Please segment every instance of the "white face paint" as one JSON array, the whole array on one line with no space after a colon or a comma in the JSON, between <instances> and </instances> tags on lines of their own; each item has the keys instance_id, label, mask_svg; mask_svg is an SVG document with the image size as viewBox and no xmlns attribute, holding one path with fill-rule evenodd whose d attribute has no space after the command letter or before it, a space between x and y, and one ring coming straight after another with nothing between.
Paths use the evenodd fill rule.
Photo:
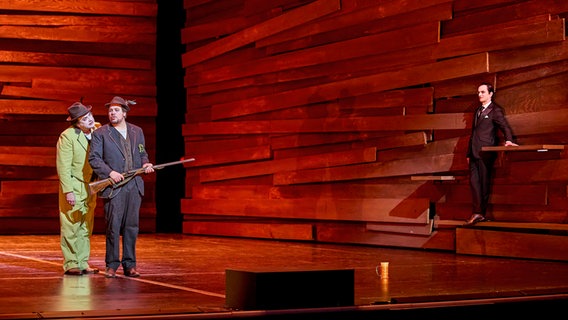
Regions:
<instances>
[{"instance_id":1,"label":"white face paint","mask_svg":"<svg viewBox=\"0 0 568 320\"><path fill-rule=\"evenodd\" d=\"M78 119L77 123L77 127L79 128L84 132L90 132L95 126L95 121L93 116L91 112L88 112L88 113Z\"/></svg>"}]
</instances>

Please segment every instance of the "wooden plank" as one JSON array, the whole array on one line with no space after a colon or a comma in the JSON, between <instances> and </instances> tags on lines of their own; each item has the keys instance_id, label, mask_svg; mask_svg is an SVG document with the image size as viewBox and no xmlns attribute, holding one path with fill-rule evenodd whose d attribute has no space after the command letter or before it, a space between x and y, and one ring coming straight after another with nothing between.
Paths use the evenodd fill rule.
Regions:
<instances>
[{"instance_id":1,"label":"wooden plank","mask_svg":"<svg viewBox=\"0 0 568 320\"><path fill-rule=\"evenodd\" d=\"M282 14L282 8L275 8L267 12L263 12L250 16L235 15L235 16L224 19L217 19L211 22L187 26L181 30L181 43L189 43L223 36L231 34L260 23L266 20L273 18Z\"/></svg>"},{"instance_id":2,"label":"wooden plank","mask_svg":"<svg viewBox=\"0 0 568 320\"><path fill-rule=\"evenodd\" d=\"M191 154L197 156L210 153L218 153L232 151L236 151L241 149L252 148L265 145L271 145L268 135L246 135L240 136L218 137L220 138L208 136L206 139L195 140L191 140L192 137L186 137L185 142L185 150L191 150Z\"/></svg>"},{"instance_id":3,"label":"wooden plank","mask_svg":"<svg viewBox=\"0 0 568 320\"><path fill-rule=\"evenodd\" d=\"M364 183L340 182L321 184L278 186L271 187L270 196L271 199L293 199L306 198L357 199L369 198L373 199L386 198L398 198L402 199L419 198L428 198L432 202L438 201L444 197L446 189L429 183L408 181L407 183Z\"/></svg>"},{"instance_id":4,"label":"wooden plank","mask_svg":"<svg viewBox=\"0 0 568 320\"><path fill-rule=\"evenodd\" d=\"M436 99L436 112L453 112L451 111L447 111L439 105L439 104L456 99L465 98L464 96L475 95L475 92L479 83L488 82L495 85L496 81L496 75L492 73L482 74L470 76L466 76L462 78L436 82L431 84L434 89L434 99ZM470 102L475 102L479 101L475 98L470 99ZM450 99L441 99L443 98L452 98ZM460 112L464 112L463 108Z\"/></svg>"},{"instance_id":5,"label":"wooden plank","mask_svg":"<svg viewBox=\"0 0 568 320\"><path fill-rule=\"evenodd\" d=\"M482 224L483 229L501 230L518 231L523 231L536 233L543 231L568 231L568 224L560 223L555 223L519 222L501 222L489 221Z\"/></svg>"},{"instance_id":6,"label":"wooden plank","mask_svg":"<svg viewBox=\"0 0 568 320\"><path fill-rule=\"evenodd\" d=\"M550 14L542 14L535 16L531 16L522 19L522 21L514 19L515 20L506 20L500 23L493 23L490 21L484 19L485 23L481 24L477 23L470 28L466 28L462 29L457 27L453 25L449 26L448 22L454 22L456 18L447 21L443 21L442 28L442 38L450 37L460 35L477 32L483 32L491 30L507 28L516 26L520 24L541 22L553 20Z\"/></svg>"},{"instance_id":7,"label":"wooden plank","mask_svg":"<svg viewBox=\"0 0 568 320\"><path fill-rule=\"evenodd\" d=\"M26 166L49 167L55 167L55 154L51 155L38 155L31 157L20 154L10 154L0 153L0 165L17 166Z\"/></svg>"},{"instance_id":8,"label":"wooden plank","mask_svg":"<svg viewBox=\"0 0 568 320\"><path fill-rule=\"evenodd\" d=\"M391 33L396 30L404 28L409 28L421 24L434 23L438 26L441 20L451 19L452 15L451 2L447 2L440 4L396 15L357 24L353 24L346 27L335 30L312 35L306 36L300 31L296 32L296 39L267 46L265 50L267 55L275 55L307 48L322 46L328 44L359 38L382 33ZM435 42L437 43L439 32L438 30Z\"/></svg>"},{"instance_id":9,"label":"wooden plank","mask_svg":"<svg viewBox=\"0 0 568 320\"><path fill-rule=\"evenodd\" d=\"M542 112L552 110L556 110L561 106L568 104L568 98L563 92L564 86L568 78L568 73L564 72L556 74L545 74L541 75L541 71L532 73L529 70L528 74L524 72L519 73L519 80L529 77L528 81L524 83L520 83L511 87L499 91L499 98L496 98L496 101L505 107L508 114L519 114L529 112L538 111ZM535 96L542 96L542 98L537 100L529 97L531 97L526 90L532 90ZM543 138L542 142L547 143Z\"/></svg>"},{"instance_id":10,"label":"wooden plank","mask_svg":"<svg viewBox=\"0 0 568 320\"><path fill-rule=\"evenodd\" d=\"M190 220L184 221L182 226L184 234L209 235L222 236L239 237L256 238L278 240L289 240L314 241L312 224L290 223L270 223L235 221L200 221Z\"/></svg>"},{"instance_id":11,"label":"wooden plank","mask_svg":"<svg viewBox=\"0 0 568 320\"><path fill-rule=\"evenodd\" d=\"M438 129L442 130L457 129L464 129L471 124L471 116L460 113L454 114L438 114L376 117L306 119L298 120L249 121L219 121L207 123L201 123L184 125L182 130L185 135L244 134L281 133L304 133L325 132L329 133L338 132L390 131L413 130L421 130Z\"/></svg>"},{"instance_id":12,"label":"wooden plank","mask_svg":"<svg viewBox=\"0 0 568 320\"><path fill-rule=\"evenodd\" d=\"M224 166L219 166L212 168L205 168L200 171L200 182L206 182L230 179L270 174L277 172L302 169L329 167L357 163L371 162L376 160L376 148L364 148L366 149L353 150L346 152L340 152L293 158L249 163Z\"/></svg>"},{"instance_id":13,"label":"wooden plank","mask_svg":"<svg viewBox=\"0 0 568 320\"><path fill-rule=\"evenodd\" d=\"M276 150L320 145L335 144L343 142L348 142L361 141L367 138L368 134L364 133L317 133L313 134L288 134L272 137L270 139L271 149Z\"/></svg>"},{"instance_id":14,"label":"wooden plank","mask_svg":"<svg viewBox=\"0 0 568 320\"><path fill-rule=\"evenodd\" d=\"M531 85L536 83L543 88L539 88L540 91L546 91L552 95L555 93L548 88L554 85L554 79L563 79L566 77L565 73L568 68L568 60L561 60L563 61L545 63L520 69L516 69L502 72L499 73L497 80L501 92L506 92L509 96L509 92L521 90L531 82Z\"/></svg>"},{"instance_id":15,"label":"wooden plank","mask_svg":"<svg viewBox=\"0 0 568 320\"><path fill-rule=\"evenodd\" d=\"M484 230L476 228L458 228L456 231L456 253L463 254L506 257L568 261L568 251L565 249L568 244L568 237L559 235L550 235Z\"/></svg>"},{"instance_id":16,"label":"wooden plank","mask_svg":"<svg viewBox=\"0 0 568 320\"><path fill-rule=\"evenodd\" d=\"M473 2L468 0L454 0L454 10L461 15L469 14L472 12L476 12L485 9L484 7L490 7L488 8L505 6L514 3L523 1L525 0L481 0Z\"/></svg>"},{"instance_id":17,"label":"wooden plank","mask_svg":"<svg viewBox=\"0 0 568 320\"><path fill-rule=\"evenodd\" d=\"M510 185L494 184L492 187L489 203L494 204L529 205L547 205L548 193L548 189L546 185L532 185L514 184ZM471 193L469 185L453 185L448 191L446 197L447 203L471 203Z\"/></svg>"},{"instance_id":18,"label":"wooden plank","mask_svg":"<svg viewBox=\"0 0 568 320\"><path fill-rule=\"evenodd\" d=\"M39 40L50 41L65 41L90 42L120 44L155 44L156 33L140 33L134 36L130 33L118 32L109 32L90 30L78 30L64 27L56 28L33 27L11 26L0 26L0 38L13 39Z\"/></svg>"},{"instance_id":19,"label":"wooden plank","mask_svg":"<svg viewBox=\"0 0 568 320\"><path fill-rule=\"evenodd\" d=\"M424 225L415 225L411 224L399 225L379 223L367 223L366 226L367 230L374 231L392 233L408 234L417 235L427 236L432 234L433 230L433 221L435 220L430 220L428 224Z\"/></svg>"},{"instance_id":20,"label":"wooden plank","mask_svg":"<svg viewBox=\"0 0 568 320\"><path fill-rule=\"evenodd\" d=\"M420 175L414 176L415 175L411 176L411 181L452 181L456 180L456 176L440 175Z\"/></svg>"},{"instance_id":21,"label":"wooden plank","mask_svg":"<svg viewBox=\"0 0 568 320\"><path fill-rule=\"evenodd\" d=\"M276 218L284 219L319 220L350 221L383 222L400 223L428 223L430 206L429 199L420 198L410 199L307 199L280 199L276 200L244 199L229 199L225 200L213 199L200 200L196 199L182 199L181 210L182 214L197 214L219 216Z\"/></svg>"},{"instance_id":22,"label":"wooden plank","mask_svg":"<svg viewBox=\"0 0 568 320\"><path fill-rule=\"evenodd\" d=\"M274 185L286 185L304 183L350 180L411 175L436 173L437 172L447 172L453 170L465 170L467 167L465 157L451 154L436 156L376 163L319 169L310 169L285 172L278 172L274 174Z\"/></svg>"},{"instance_id":23,"label":"wooden plank","mask_svg":"<svg viewBox=\"0 0 568 320\"><path fill-rule=\"evenodd\" d=\"M510 124L514 129L515 135L531 135L562 132L566 131L566 124L568 121L568 109L559 105L559 109L540 112L528 112L520 114L516 114L508 115L507 117Z\"/></svg>"},{"instance_id":24,"label":"wooden plank","mask_svg":"<svg viewBox=\"0 0 568 320\"><path fill-rule=\"evenodd\" d=\"M320 0L307 5L261 23L211 43L182 54L182 66L185 67L207 60L260 39L314 19L315 19L340 9L340 0Z\"/></svg>"},{"instance_id":25,"label":"wooden plank","mask_svg":"<svg viewBox=\"0 0 568 320\"><path fill-rule=\"evenodd\" d=\"M502 206L495 206L491 213L493 222L506 222L523 223L552 224L565 223L568 217L568 213L564 206L560 207L555 205L541 206L532 206L520 208L512 205L507 206L500 205Z\"/></svg>"},{"instance_id":26,"label":"wooden plank","mask_svg":"<svg viewBox=\"0 0 568 320\"><path fill-rule=\"evenodd\" d=\"M515 162L508 165L509 168L508 173L511 179L514 178L518 181L523 181L533 183L533 182L556 181L568 180L568 159L563 159L559 160L532 161L529 163L523 163Z\"/></svg>"},{"instance_id":27,"label":"wooden plank","mask_svg":"<svg viewBox=\"0 0 568 320\"><path fill-rule=\"evenodd\" d=\"M416 158L419 157L432 157L443 154L463 154L465 159L468 146L469 136L463 136L455 138L441 139L436 141L432 141L428 143L422 148L406 150L402 149L400 150L396 149L390 150L386 150L378 154L378 160L384 162L395 160Z\"/></svg>"},{"instance_id":28,"label":"wooden plank","mask_svg":"<svg viewBox=\"0 0 568 320\"><path fill-rule=\"evenodd\" d=\"M425 13L424 11L430 7L441 4L451 4L446 0L438 0L425 2L418 0L408 0L403 7L398 3L394 1L379 3L367 7L359 8L350 11L343 8L339 14L333 14L315 21L292 28L257 41L256 47L260 48L305 37L313 38L322 33L331 33L336 34L355 25L378 21L382 22L386 17L396 17L399 22L399 27L407 27L409 22L417 24L424 21L418 21L412 15L413 12L420 12L424 15L431 17L436 15L431 12ZM446 7L436 6L438 9L442 8L444 13L447 14ZM400 18L405 16L408 17L408 22L404 19ZM446 18L451 18L451 6L448 17Z\"/></svg>"},{"instance_id":29,"label":"wooden plank","mask_svg":"<svg viewBox=\"0 0 568 320\"><path fill-rule=\"evenodd\" d=\"M58 193L58 181L50 180L27 180L25 181L0 181L0 196L9 196L21 194L43 194L47 193L54 194Z\"/></svg>"},{"instance_id":30,"label":"wooden plank","mask_svg":"<svg viewBox=\"0 0 568 320\"><path fill-rule=\"evenodd\" d=\"M405 134L377 138L373 138L362 141L356 141L351 144L355 148L368 147L373 146L377 148L377 150L383 150L396 148L400 148L412 146L425 146L427 143L426 134L423 132L417 132L413 133Z\"/></svg>"},{"instance_id":31,"label":"wooden plank","mask_svg":"<svg viewBox=\"0 0 568 320\"><path fill-rule=\"evenodd\" d=\"M190 167L197 167L215 165L236 163L240 162L271 159L272 153L269 145L255 147L243 148L239 150L232 150L195 154L192 152L187 153L191 157L196 157L196 161L187 165ZM211 169L203 169L206 170L213 170Z\"/></svg>"},{"instance_id":32,"label":"wooden plank","mask_svg":"<svg viewBox=\"0 0 568 320\"><path fill-rule=\"evenodd\" d=\"M3 10L29 11L71 13L88 14L104 14L124 16L134 16L155 17L157 14L157 4L144 1L133 2L115 1L87 1L89 2L70 0L60 0L56 2L44 1L38 1L13 0L9 1L4 1L0 2L0 9Z\"/></svg>"},{"instance_id":33,"label":"wooden plank","mask_svg":"<svg viewBox=\"0 0 568 320\"><path fill-rule=\"evenodd\" d=\"M235 186L221 185L217 186L203 185L193 185L191 188L191 194L193 199L229 199L233 198L246 199L270 199L270 193L273 187L266 185L243 185Z\"/></svg>"},{"instance_id":34,"label":"wooden plank","mask_svg":"<svg viewBox=\"0 0 568 320\"><path fill-rule=\"evenodd\" d=\"M425 24L375 35L372 35L305 49L245 62L235 65L230 65L210 70L200 73L192 73L187 76L187 81L200 85L212 82L222 81L249 76L297 68L366 56L422 46L437 42L439 30L438 22ZM393 41L402 38L406 41Z\"/></svg>"},{"instance_id":35,"label":"wooden plank","mask_svg":"<svg viewBox=\"0 0 568 320\"><path fill-rule=\"evenodd\" d=\"M112 95L142 97L156 97L157 91L157 85L133 84L125 84L112 82L107 82L103 83L90 81L70 81L58 80L55 84L53 80L46 78L43 79L39 78L34 78L32 81L32 88L37 89L58 89L65 88L65 90L71 90L98 93L94 96L98 96L102 94ZM85 104L91 96L85 98Z\"/></svg>"},{"instance_id":36,"label":"wooden plank","mask_svg":"<svg viewBox=\"0 0 568 320\"><path fill-rule=\"evenodd\" d=\"M86 92L83 90L67 90L59 88L32 88L17 86L4 85L1 90L1 95L23 97L37 99L53 99L65 101L66 107L62 110L58 110L67 113L67 107L82 97L88 97L83 102L87 104L94 104L102 106L106 103L111 100L114 95L109 93L103 94L96 92ZM136 101L137 105L133 107L129 113L129 115L134 114L141 116L157 116L157 104L154 97L128 96L128 98ZM25 113L26 110L22 110L18 113ZM17 109L13 108L12 111L17 112ZM28 109L28 114L30 113Z\"/></svg>"},{"instance_id":37,"label":"wooden plank","mask_svg":"<svg viewBox=\"0 0 568 320\"><path fill-rule=\"evenodd\" d=\"M2 50L0 53L0 62L11 63L19 63L34 64L46 66L55 66L62 67L66 66L75 67L79 66L88 67L100 67L134 69L144 69L151 70L151 60L130 58L110 57L103 57L95 55L63 54L57 54L30 52L12 51Z\"/></svg>"},{"instance_id":38,"label":"wooden plank","mask_svg":"<svg viewBox=\"0 0 568 320\"><path fill-rule=\"evenodd\" d=\"M446 22L444 26L445 33L451 33L466 32L478 29L486 24L491 28L495 29L497 24L501 24L505 22L523 19L530 19L531 17L562 13L568 11L568 5L565 1L551 0L532 0L530 1L524 1L520 3L512 3L494 8L483 8L483 10L460 16Z\"/></svg>"},{"instance_id":39,"label":"wooden plank","mask_svg":"<svg viewBox=\"0 0 568 320\"><path fill-rule=\"evenodd\" d=\"M212 119L217 120L250 114L276 110L309 103L313 103L336 99L340 97L341 92L350 91L350 95L354 96L414 85L432 81L438 81L487 72L487 54L480 54L410 67L405 69L340 81L317 86L313 86L266 96L258 97L212 106Z\"/></svg>"},{"instance_id":40,"label":"wooden plank","mask_svg":"<svg viewBox=\"0 0 568 320\"><path fill-rule=\"evenodd\" d=\"M445 188L431 184L422 182L394 183L354 183L347 182L343 183L300 185L287 186L257 185L196 185L192 186L192 195L194 199L290 199L313 198L329 199L398 198L402 199L415 198L428 198L433 202L438 201L444 197L446 192Z\"/></svg>"},{"instance_id":41,"label":"wooden plank","mask_svg":"<svg viewBox=\"0 0 568 320\"><path fill-rule=\"evenodd\" d=\"M432 235L426 236L377 232L372 232L366 231L364 226L352 225L335 225L319 223L316 225L317 241L322 242L357 244L361 244L377 246L430 249L443 250L449 250L453 251L455 247L454 240L455 239L454 232L442 231L438 230L433 232Z\"/></svg>"},{"instance_id":42,"label":"wooden plank","mask_svg":"<svg viewBox=\"0 0 568 320\"><path fill-rule=\"evenodd\" d=\"M56 169L54 164L52 167L40 167L32 165L28 166L8 165L0 165L0 179L5 180L40 180L38 179L53 180L58 179Z\"/></svg>"},{"instance_id":43,"label":"wooden plank","mask_svg":"<svg viewBox=\"0 0 568 320\"><path fill-rule=\"evenodd\" d=\"M118 30L115 28L125 28L121 30L127 30L132 33L147 33L156 31L156 20L144 17L128 16L90 16L78 14L76 15L52 15L46 11L39 14L28 15L20 14L6 14L0 15L0 25L11 26L43 26L60 27L64 26L69 27L84 28L88 26L93 27L101 28L105 27L109 30Z\"/></svg>"},{"instance_id":44,"label":"wooden plank","mask_svg":"<svg viewBox=\"0 0 568 320\"><path fill-rule=\"evenodd\" d=\"M524 151L528 151L545 152L549 150L564 150L564 145L539 144L540 145L530 145L508 146L486 146L482 147L482 151L491 152L501 152L499 151L507 152Z\"/></svg>"},{"instance_id":45,"label":"wooden plank","mask_svg":"<svg viewBox=\"0 0 568 320\"><path fill-rule=\"evenodd\" d=\"M88 68L55 67L41 66L26 66L7 65L0 67L0 82L26 82L30 83L34 78L45 79L47 74L52 80L78 81L106 81L135 84L155 85L155 73L151 70L134 70Z\"/></svg>"},{"instance_id":46,"label":"wooden plank","mask_svg":"<svg viewBox=\"0 0 568 320\"><path fill-rule=\"evenodd\" d=\"M309 83L303 83L302 87L353 78L389 71L420 64L436 62L431 57L434 45L433 45L360 57L356 59L343 60L322 64L318 64L297 69L289 69L277 72L222 82L217 84L197 86L194 93L207 93L238 88L242 90L254 84L263 85L273 85L263 90L259 89L253 94L244 95L243 97L260 96L299 88L292 85L301 80L305 81L313 80ZM235 99L221 101L217 99L208 102L200 102L204 97L199 97L198 105L208 105L237 100ZM189 87L193 85L185 76L185 85Z\"/></svg>"},{"instance_id":47,"label":"wooden plank","mask_svg":"<svg viewBox=\"0 0 568 320\"><path fill-rule=\"evenodd\" d=\"M541 64L565 60L568 59L568 43L564 41L526 47L520 47L512 49L489 53L489 68L490 72L500 72L508 70L512 70L532 66L536 66ZM499 77L500 81L496 84L502 87L505 87L514 84L504 76L503 79Z\"/></svg>"},{"instance_id":48,"label":"wooden plank","mask_svg":"<svg viewBox=\"0 0 568 320\"><path fill-rule=\"evenodd\" d=\"M0 154L13 154L23 156L51 156L55 154L55 147L38 147L16 146L0 146Z\"/></svg>"},{"instance_id":49,"label":"wooden plank","mask_svg":"<svg viewBox=\"0 0 568 320\"><path fill-rule=\"evenodd\" d=\"M504 28L501 33L495 34L494 30L483 32L462 35L449 38L441 39L439 44L434 53L434 57L439 59L458 56L462 55L475 54L480 52L501 50L560 41L565 39L564 19L557 19L552 21L538 22L519 26ZM480 41L484 41L483 48L477 45Z\"/></svg>"}]
</instances>

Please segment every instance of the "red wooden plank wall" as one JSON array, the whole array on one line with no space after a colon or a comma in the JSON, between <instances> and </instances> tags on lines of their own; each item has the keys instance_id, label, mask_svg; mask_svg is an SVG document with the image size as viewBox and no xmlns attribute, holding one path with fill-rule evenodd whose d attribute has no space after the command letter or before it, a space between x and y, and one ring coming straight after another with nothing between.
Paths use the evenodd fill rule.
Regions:
<instances>
[{"instance_id":1,"label":"red wooden plank wall","mask_svg":"<svg viewBox=\"0 0 568 320\"><path fill-rule=\"evenodd\" d=\"M496 88L496 101L505 107L519 145L564 145L568 139L568 48L565 24L568 7L567 1L541 0L405 0L277 0L185 0L186 24L181 37L187 51L182 56L187 94L187 116L183 131L186 157L196 157L196 161L187 166L186 195L182 201L183 233L410 247L455 250L455 227L470 215L465 149L471 125L472 106L477 102L476 93L478 83L489 80ZM568 222L567 203L568 160L563 149L544 152L528 151L500 154L492 199L492 216L496 221L558 223Z\"/></svg>"},{"instance_id":2,"label":"red wooden plank wall","mask_svg":"<svg viewBox=\"0 0 568 320\"><path fill-rule=\"evenodd\" d=\"M155 0L116 0L78 1L74 0L48 1L17 0L0 2L0 133L0 234L29 233L59 233L57 198L58 188L55 165L55 147L59 133L67 127L67 107L82 97L85 104L92 105L96 121L104 123L109 122L104 104L117 95L136 100L138 104L129 112L128 119L144 128L150 155L154 159L155 148L156 86L155 64L157 4ZM154 193L155 177L148 177L148 191L141 214L141 231L154 233L156 216ZM96 213L96 232L105 231L101 202Z\"/></svg>"}]
</instances>

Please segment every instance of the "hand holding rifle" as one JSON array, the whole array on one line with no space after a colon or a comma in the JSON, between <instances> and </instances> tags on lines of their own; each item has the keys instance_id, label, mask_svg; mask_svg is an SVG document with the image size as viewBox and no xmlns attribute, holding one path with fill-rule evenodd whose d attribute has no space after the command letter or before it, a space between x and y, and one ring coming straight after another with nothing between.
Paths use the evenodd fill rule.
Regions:
<instances>
[{"instance_id":1,"label":"hand holding rifle","mask_svg":"<svg viewBox=\"0 0 568 320\"><path fill-rule=\"evenodd\" d=\"M123 173L119 173L115 171L113 171L109 174L109 178L104 179L96 181L89 183L89 188L91 195L99 192L110 186L114 189L123 185L134 178L134 177L144 173L151 173L156 170L161 169L168 166L185 163L186 162L195 161L194 157L189 159L166 163L158 165L153 165L149 163L144 164L141 168L128 171Z\"/></svg>"}]
</instances>

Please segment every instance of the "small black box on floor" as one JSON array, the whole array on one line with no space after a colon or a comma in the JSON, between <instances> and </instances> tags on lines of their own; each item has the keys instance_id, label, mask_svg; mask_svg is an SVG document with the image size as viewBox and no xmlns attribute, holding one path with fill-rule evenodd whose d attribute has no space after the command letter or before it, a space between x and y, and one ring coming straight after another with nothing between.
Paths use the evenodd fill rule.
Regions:
<instances>
[{"instance_id":1,"label":"small black box on floor","mask_svg":"<svg viewBox=\"0 0 568 320\"><path fill-rule=\"evenodd\" d=\"M242 310L257 310L282 309L335 307L342 306L354 306L354 269L328 270L275 271L247 271L226 269L226 301L227 307Z\"/></svg>"}]
</instances>

